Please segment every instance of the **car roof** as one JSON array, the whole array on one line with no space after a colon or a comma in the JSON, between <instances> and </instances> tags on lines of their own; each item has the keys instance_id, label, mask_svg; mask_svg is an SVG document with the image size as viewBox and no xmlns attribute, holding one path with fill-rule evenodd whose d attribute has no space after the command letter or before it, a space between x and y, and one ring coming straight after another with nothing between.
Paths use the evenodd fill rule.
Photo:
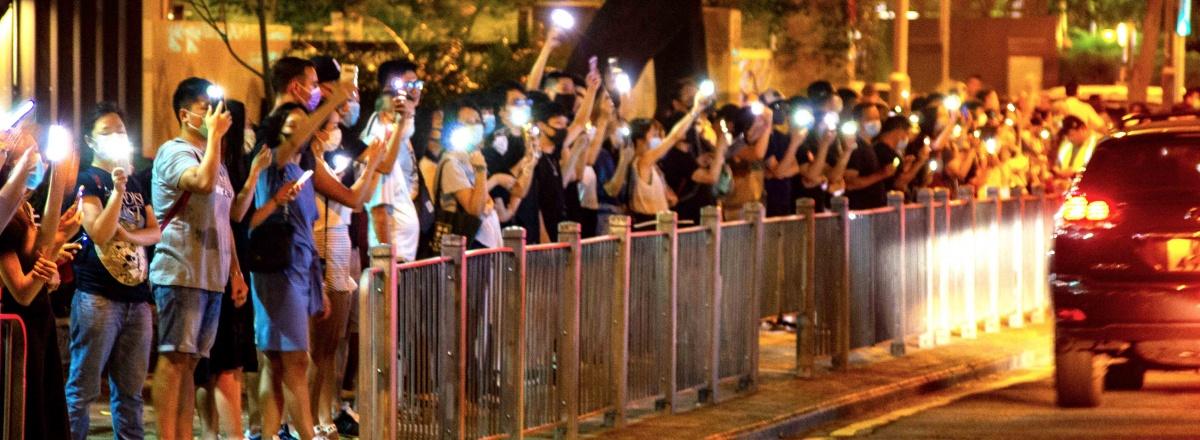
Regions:
<instances>
[{"instance_id":1,"label":"car roof","mask_svg":"<svg viewBox=\"0 0 1200 440\"><path fill-rule=\"evenodd\" d=\"M1164 135L1177 135L1200 134L1200 116L1193 115L1163 120L1153 120L1149 122L1128 126L1114 131L1109 136L1115 138L1120 138L1129 136Z\"/></svg>"}]
</instances>

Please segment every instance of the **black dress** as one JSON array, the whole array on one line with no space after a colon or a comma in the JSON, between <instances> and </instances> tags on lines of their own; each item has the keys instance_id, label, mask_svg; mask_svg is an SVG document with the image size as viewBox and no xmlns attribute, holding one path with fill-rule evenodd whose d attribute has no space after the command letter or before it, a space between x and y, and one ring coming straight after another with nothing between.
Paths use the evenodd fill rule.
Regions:
<instances>
[{"instance_id":1,"label":"black dress","mask_svg":"<svg viewBox=\"0 0 1200 440\"><path fill-rule=\"evenodd\" d=\"M49 295L43 288L27 307L19 304L6 288L0 297L0 312L17 315L23 320L26 332L26 347L24 421L24 439L65 439L70 437L65 395L62 360L58 348L56 326ZM16 252L23 271L30 271L36 262L32 250L36 232L31 217L30 208L27 204L13 219L0 235L0 252Z\"/></svg>"}]
</instances>

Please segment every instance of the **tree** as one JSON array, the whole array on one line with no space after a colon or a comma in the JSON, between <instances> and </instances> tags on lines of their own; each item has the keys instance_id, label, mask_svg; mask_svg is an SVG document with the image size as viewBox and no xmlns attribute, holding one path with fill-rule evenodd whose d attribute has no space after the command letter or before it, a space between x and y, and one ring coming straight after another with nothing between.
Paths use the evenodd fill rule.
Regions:
<instances>
[{"instance_id":1,"label":"tree","mask_svg":"<svg viewBox=\"0 0 1200 440\"><path fill-rule=\"evenodd\" d=\"M267 98L274 96L270 79L270 63L267 39L267 8L264 0L186 0L198 17L212 28L225 45L232 57L241 65L259 78L263 85L263 89ZM261 49L261 63L262 69L256 69L246 61L235 51L230 43L229 34L229 7L239 8L244 11L252 11L257 19Z\"/></svg>"}]
</instances>

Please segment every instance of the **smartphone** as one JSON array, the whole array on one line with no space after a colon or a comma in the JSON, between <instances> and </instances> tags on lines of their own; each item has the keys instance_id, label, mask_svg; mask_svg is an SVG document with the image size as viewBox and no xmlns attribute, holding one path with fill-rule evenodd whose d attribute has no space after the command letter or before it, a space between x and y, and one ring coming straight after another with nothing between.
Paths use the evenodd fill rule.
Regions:
<instances>
[{"instance_id":1,"label":"smartphone","mask_svg":"<svg viewBox=\"0 0 1200 440\"><path fill-rule=\"evenodd\" d=\"M20 122L30 115L35 107L35 101L31 99L23 101L8 114L3 121L3 125L0 129L9 130L14 128L20 124Z\"/></svg>"},{"instance_id":2,"label":"smartphone","mask_svg":"<svg viewBox=\"0 0 1200 440\"><path fill-rule=\"evenodd\" d=\"M301 187L311 178L313 174L313 170L306 170L296 182L295 184L297 187Z\"/></svg>"},{"instance_id":3,"label":"smartphone","mask_svg":"<svg viewBox=\"0 0 1200 440\"><path fill-rule=\"evenodd\" d=\"M350 64L346 64L341 66L341 72L342 78L349 78L352 83L355 87L359 87L358 79L359 69L357 65Z\"/></svg>"}]
</instances>

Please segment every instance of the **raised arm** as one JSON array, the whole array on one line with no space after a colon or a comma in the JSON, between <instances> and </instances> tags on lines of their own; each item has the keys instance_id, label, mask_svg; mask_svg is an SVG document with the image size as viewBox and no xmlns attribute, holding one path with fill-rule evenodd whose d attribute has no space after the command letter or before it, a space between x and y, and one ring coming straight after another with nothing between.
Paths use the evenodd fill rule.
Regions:
<instances>
[{"instance_id":1,"label":"raised arm","mask_svg":"<svg viewBox=\"0 0 1200 440\"><path fill-rule=\"evenodd\" d=\"M584 100L579 111L575 116L571 124L569 125L565 143L569 145L586 131L586 127L591 119L591 115L598 92L601 86L601 81L599 73L593 69L588 75L586 79L587 83ZM593 56L592 62L594 66L595 59Z\"/></svg>"},{"instance_id":2,"label":"raised arm","mask_svg":"<svg viewBox=\"0 0 1200 440\"><path fill-rule=\"evenodd\" d=\"M180 176L178 185L181 190L200 194L208 194L212 192L216 184L220 162L221 143L224 135L232 124L232 118L225 108L225 102L221 101L217 106L211 106L205 117L205 122L209 131L205 151L199 165L188 169Z\"/></svg>"},{"instance_id":3,"label":"raised arm","mask_svg":"<svg viewBox=\"0 0 1200 440\"><path fill-rule=\"evenodd\" d=\"M268 166L272 163L272 150L264 145L256 155L253 160L247 178L232 205L230 211L230 219L234 222L241 222L252 204L254 196L261 173Z\"/></svg>"},{"instance_id":4,"label":"raised arm","mask_svg":"<svg viewBox=\"0 0 1200 440\"><path fill-rule=\"evenodd\" d=\"M324 123L332 113L342 106L356 89L353 84L346 81L333 88L334 92L327 100L298 124L290 135L279 145L274 158L276 167L282 168L299 150Z\"/></svg>"},{"instance_id":5,"label":"raised arm","mask_svg":"<svg viewBox=\"0 0 1200 440\"><path fill-rule=\"evenodd\" d=\"M371 182L376 178L375 171L378 167L382 158L383 140L373 140L364 156L368 159L363 172L349 188L342 184L333 171L325 162L318 146L313 147L313 154L317 163L314 173L314 188L322 195L354 210L359 210L370 196L372 188Z\"/></svg>"},{"instance_id":6,"label":"raised arm","mask_svg":"<svg viewBox=\"0 0 1200 440\"><path fill-rule=\"evenodd\" d=\"M542 81L548 60L554 49L559 46L560 42L561 31L556 27L552 27L526 81L526 90L538 90Z\"/></svg>"}]
</instances>

